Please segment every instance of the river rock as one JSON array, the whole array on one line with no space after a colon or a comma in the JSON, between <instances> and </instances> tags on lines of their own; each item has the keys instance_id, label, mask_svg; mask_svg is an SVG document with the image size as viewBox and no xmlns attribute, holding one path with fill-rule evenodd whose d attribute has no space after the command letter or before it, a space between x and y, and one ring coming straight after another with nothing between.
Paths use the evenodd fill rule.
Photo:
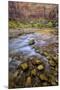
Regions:
<instances>
[{"instance_id":1,"label":"river rock","mask_svg":"<svg viewBox=\"0 0 60 90\"><path fill-rule=\"evenodd\" d=\"M35 42L35 40L33 39L31 41L30 39L28 43L30 44L28 45L33 45Z\"/></svg>"},{"instance_id":2,"label":"river rock","mask_svg":"<svg viewBox=\"0 0 60 90\"><path fill-rule=\"evenodd\" d=\"M44 52L45 57L46 56L49 56L48 52Z\"/></svg>"},{"instance_id":3,"label":"river rock","mask_svg":"<svg viewBox=\"0 0 60 90\"><path fill-rule=\"evenodd\" d=\"M42 65L38 65L37 69L39 70L43 70L44 68L44 66Z\"/></svg>"},{"instance_id":4,"label":"river rock","mask_svg":"<svg viewBox=\"0 0 60 90\"><path fill-rule=\"evenodd\" d=\"M55 86L57 85L55 81L54 83L52 80L51 84Z\"/></svg>"},{"instance_id":5,"label":"river rock","mask_svg":"<svg viewBox=\"0 0 60 90\"><path fill-rule=\"evenodd\" d=\"M36 53L40 53L40 51L38 50L36 50Z\"/></svg>"},{"instance_id":6,"label":"river rock","mask_svg":"<svg viewBox=\"0 0 60 90\"><path fill-rule=\"evenodd\" d=\"M41 61L37 59L36 60L32 60L33 65L37 65L41 64Z\"/></svg>"},{"instance_id":7,"label":"river rock","mask_svg":"<svg viewBox=\"0 0 60 90\"><path fill-rule=\"evenodd\" d=\"M48 81L48 79L45 74L40 74L39 77L42 81Z\"/></svg>"},{"instance_id":8,"label":"river rock","mask_svg":"<svg viewBox=\"0 0 60 90\"><path fill-rule=\"evenodd\" d=\"M13 77L14 79L18 76L19 72L18 70L14 73Z\"/></svg>"},{"instance_id":9,"label":"river rock","mask_svg":"<svg viewBox=\"0 0 60 90\"><path fill-rule=\"evenodd\" d=\"M52 57L55 62L58 63L58 56L54 57Z\"/></svg>"},{"instance_id":10,"label":"river rock","mask_svg":"<svg viewBox=\"0 0 60 90\"><path fill-rule=\"evenodd\" d=\"M55 66L56 65L54 61L53 60L49 60L49 64L52 66Z\"/></svg>"},{"instance_id":11,"label":"river rock","mask_svg":"<svg viewBox=\"0 0 60 90\"><path fill-rule=\"evenodd\" d=\"M31 86L32 82L32 80L31 76L28 76L26 80L25 86L26 85L27 86Z\"/></svg>"},{"instance_id":12,"label":"river rock","mask_svg":"<svg viewBox=\"0 0 60 90\"><path fill-rule=\"evenodd\" d=\"M31 75L35 76L36 74L36 69L34 69L31 71Z\"/></svg>"},{"instance_id":13,"label":"river rock","mask_svg":"<svg viewBox=\"0 0 60 90\"><path fill-rule=\"evenodd\" d=\"M45 82L41 84L43 84L43 86L47 86L48 84L49 83Z\"/></svg>"},{"instance_id":14,"label":"river rock","mask_svg":"<svg viewBox=\"0 0 60 90\"><path fill-rule=\"evenodd\" d=\"M23 63L19 66L24 70L28 69L28 67L29 67L27 63Z\"/></svg>"}]
</instances>

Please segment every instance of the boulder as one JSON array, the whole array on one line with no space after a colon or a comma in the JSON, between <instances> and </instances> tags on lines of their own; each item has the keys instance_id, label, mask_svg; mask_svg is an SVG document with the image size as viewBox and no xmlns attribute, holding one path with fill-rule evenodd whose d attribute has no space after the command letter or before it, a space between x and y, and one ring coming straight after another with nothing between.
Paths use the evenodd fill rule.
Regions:
<instances>
[{"instance_id":1,"label":"boulder","mask_svg":"<svg viewBox=\"0 0 60 90\"><path fill-rule=\"evenodd\" d=\"M30 39L28 43L30 44L28 45L32 45L35 44L35 40L33 39L31 41Z\"/></svg>"}]
</instances>

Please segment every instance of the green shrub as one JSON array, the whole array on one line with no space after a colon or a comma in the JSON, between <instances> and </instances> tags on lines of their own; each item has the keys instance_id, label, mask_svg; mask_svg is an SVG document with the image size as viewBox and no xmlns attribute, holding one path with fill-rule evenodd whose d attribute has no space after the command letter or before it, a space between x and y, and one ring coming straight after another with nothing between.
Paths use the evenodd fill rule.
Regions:
<instances>
[{"instance_id":1,"label":"green shrub","mask_svg":"<svg viewBox=\"0 0 60 90\"><path fill-rule=\"evenodd\" d=\"M54 24L50 21L49 23L48 21L47 27L52 27L53 25Z\"/></svg>"},{"instance_id":2,"label":"green shrub","mask_svg":"<svg viewBox=\"0 0 60 90\"><path fill-rule=\"evenodd\" d=\"M9 28L15 28L13 29L17 28L17 22L13 20L9 21Z\"/></svg>"},{"instance_id":3,"label":"green shrub","mask_svg":"<svg viewBox=\"0 0 60 90\"><path fill-rule=\"evenodd\" d=\"M49 20L51 21L48 21L48 23L44 23L36 21L31 23L32 22L29 23L25 22L27 23L18 21L11 20L10 22L9 20L9 28L14 28L12 29L21 28L33 28L31 27L36 28L37 28L50 27L50 28L56 26L56 22L52 20L53 21Z\"/></svg>"}]
</instances>

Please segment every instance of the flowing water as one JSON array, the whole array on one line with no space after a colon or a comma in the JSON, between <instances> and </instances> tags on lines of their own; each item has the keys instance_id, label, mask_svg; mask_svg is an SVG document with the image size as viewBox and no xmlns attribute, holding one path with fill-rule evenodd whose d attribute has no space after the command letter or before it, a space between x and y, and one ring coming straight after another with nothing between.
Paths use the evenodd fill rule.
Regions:
<instances>
[{"instance_id":1,"label":"flowing water","mask_svg":"<svg viewBox=\"0 0 60 90\"><path fill-rule=\"evenodd\" d=\"M57 35L52 34L48 33L49 34L44 33L40 33L36 32L35 33L22 35L23 36L19 36L16 38L12 38L14 39L9 40L9 55L13 55L12 56L15 54L15 55L18 54L22 55L24 59L25 58L28 58L35 57L35 56L42 59L40 60L44 60L43 61L46 65L46 69L50 70L49 69L49 66L47 58L39 53L38 54L34 48L32 48L33 45L29 45L29 40L30 40L34 39L35 41L34 45L38 46L38 47L42 47L47 46L50 44L57 43ZM15 69L18 65L24 61L25 59L19 61L13 58L12 60L11 56L9 58L9 69L10 67L13 71L13 67ZM54 51L57 52L56 48L54 48Z\"/></svg>"}]
</instances>

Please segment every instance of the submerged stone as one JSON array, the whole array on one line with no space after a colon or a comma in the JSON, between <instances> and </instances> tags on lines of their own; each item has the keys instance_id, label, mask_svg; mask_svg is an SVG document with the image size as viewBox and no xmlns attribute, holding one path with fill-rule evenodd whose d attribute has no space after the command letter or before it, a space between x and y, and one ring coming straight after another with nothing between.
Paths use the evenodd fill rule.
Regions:
<instances>
[{"instance_id":1,"label":"submerged stone","mask_svg":"<svg viewBox=\"0 0 60 90\"><path fill-rule=\"evenodd\" d=\"M35 42L35 40L33 39L31 41L30 39L28 43L30 44L28 45L33 45Z\"/></svg>"},{"instance_id":2,"label":"submerged stone","mask_svg":"<svg viewBox=\"0 0 60 90\"><path fill-rule=\"evenodd\" d=\"M52 57L55 62L58 63L58 56L54 57Z\"/></svg>"}]
</instances>

